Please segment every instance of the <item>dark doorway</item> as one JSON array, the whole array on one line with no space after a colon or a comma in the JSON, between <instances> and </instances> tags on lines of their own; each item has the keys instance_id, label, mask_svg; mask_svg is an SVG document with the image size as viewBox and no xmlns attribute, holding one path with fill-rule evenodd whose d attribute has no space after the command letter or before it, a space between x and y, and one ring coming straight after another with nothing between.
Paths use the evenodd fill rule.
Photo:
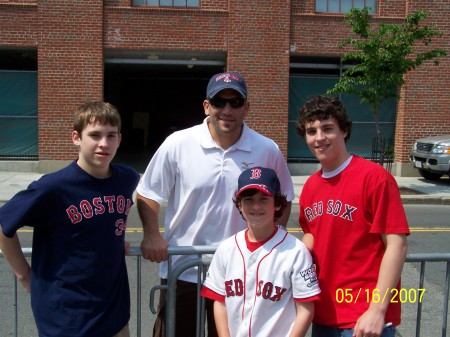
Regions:
<instances>
[{"instance_id":1,"label":"dark doorway","mask_svg":"<svg viewBox=\"0 0 450 337\"><path fill-rule=\"evenodd\" d=\"M111 64L105 63L105 100L113 104L118 108L122 118L122 142L116 157L116 162L120 162L131 166L140 172L143 172L154 153L167 136L176 131L201 123L205 117L202 104L205 97L207 83L213 74L223 71L223 67L215 66L198 66L190 67L186 65L124 64Z\"/></svg>"}]
</instances>

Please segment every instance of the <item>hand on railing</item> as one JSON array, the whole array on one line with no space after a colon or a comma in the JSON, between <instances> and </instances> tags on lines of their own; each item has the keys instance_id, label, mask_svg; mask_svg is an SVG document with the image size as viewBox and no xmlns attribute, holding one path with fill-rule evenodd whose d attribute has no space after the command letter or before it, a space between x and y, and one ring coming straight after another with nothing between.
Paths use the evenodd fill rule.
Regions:
<instances>
[{"instance_id":1,"label":"hand on railing","mask_svg":"<svg viewBox=\"0 0 450 337\"><path fill-rule=\"evenodd\" d=\"M150 236L145 236L141 243L141 249L143 258L152 262L160 262L168 260L168 250L169 244L160 236Z\"/></svg>"}]
</instances>

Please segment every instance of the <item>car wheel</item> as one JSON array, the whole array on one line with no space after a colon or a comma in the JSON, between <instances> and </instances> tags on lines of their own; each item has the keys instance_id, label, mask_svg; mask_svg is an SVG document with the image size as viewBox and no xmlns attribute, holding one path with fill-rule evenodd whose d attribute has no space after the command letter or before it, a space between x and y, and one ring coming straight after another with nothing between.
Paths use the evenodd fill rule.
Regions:
<instances>
[{"instance_id":1,"label":"car wheel","mask_svg":"<svg viewBox=\"0 0 450 337\"><path fill-rule=\"evenodd\" d=\"M421 169L419 169L419 172L422 177L429 180L439 180L442 176L442 174L435 173Z\"/></svg>"}]
</instances>

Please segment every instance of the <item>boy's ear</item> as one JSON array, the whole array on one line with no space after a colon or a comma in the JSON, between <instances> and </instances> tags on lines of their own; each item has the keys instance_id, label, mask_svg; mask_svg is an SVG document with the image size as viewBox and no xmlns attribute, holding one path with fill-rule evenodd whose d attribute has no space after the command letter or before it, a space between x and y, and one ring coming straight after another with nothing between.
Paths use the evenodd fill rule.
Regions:
<instances>
[{"instance_id":1,"label":"boy's ear","mask_svg":"<svg viewBox=\"0 0 450 337\"><path fill-rule=\"evenodd\" d=\"M81 137L78 132L74 130L73 132L72 130L72 136L71 134L72 141L74 145L78 146L80 145Z\"/></svg>"}]
</instances>

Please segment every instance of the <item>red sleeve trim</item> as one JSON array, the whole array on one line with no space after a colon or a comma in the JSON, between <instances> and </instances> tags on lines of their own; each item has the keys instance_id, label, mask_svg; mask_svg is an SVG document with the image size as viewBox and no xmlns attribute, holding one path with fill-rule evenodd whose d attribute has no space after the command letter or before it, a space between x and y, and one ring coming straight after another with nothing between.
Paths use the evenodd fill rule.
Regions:
<instances>
[{"instance_id":1,"label":"red sleeve trim","mask_svg":"<svg viewBox=\"0 0 450 337\"><path fill-rule=\"evenodd\" d=\"M200 295L209 299L221 302L225 302L225 296L223 296L204 286L202 286L202 289Z\"/></svg>"},{"instance_id":2,"label":"red sleeve trim","mask_svg":"<svg viewBox=\"0 0 450 337\"><path fill-rule=\"evenodd\" d=\"M308 302L315 301L319 300L320 296L318 295L313 295L315 296L304 298L294 298L294 301L297 302Z\"/></svg>"}]
</instances>

